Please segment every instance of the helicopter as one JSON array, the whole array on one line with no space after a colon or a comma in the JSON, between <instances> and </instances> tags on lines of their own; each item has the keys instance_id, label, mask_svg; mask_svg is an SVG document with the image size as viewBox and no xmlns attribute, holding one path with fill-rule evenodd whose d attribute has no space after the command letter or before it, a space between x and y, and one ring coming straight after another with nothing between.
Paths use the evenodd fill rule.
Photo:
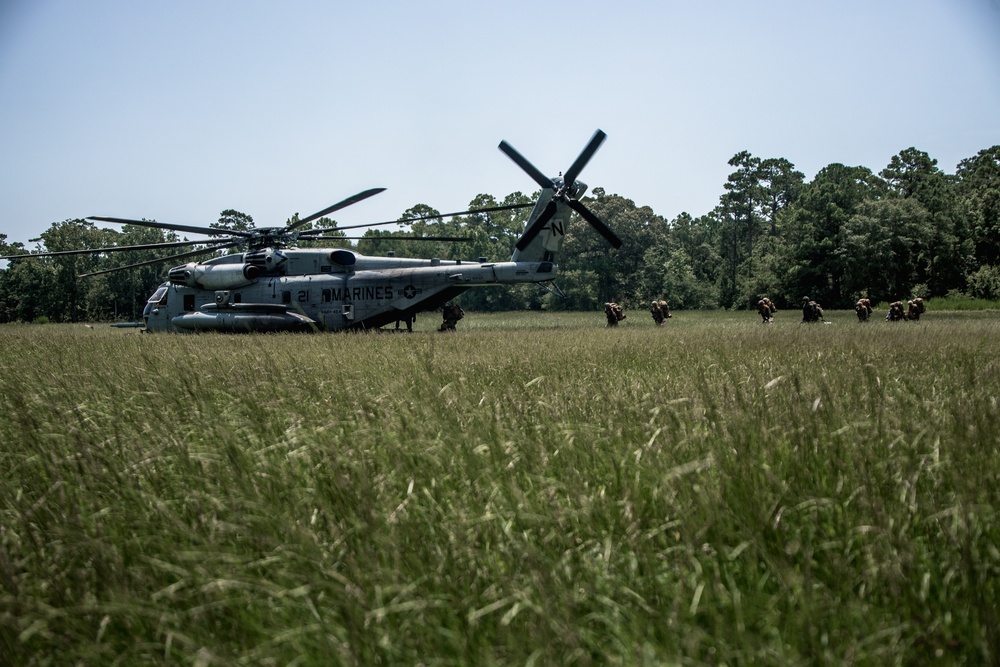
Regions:
<instances>
[{"instance_id":1,"label":"helicopter","mask_svg":"<svg viewBox=\"0 0 1000 667\"><path fill-rule=\"evenodd\" d=\"M299 242L343 239L326 235L348 228L302 228L306 224L383 192L384 187L366 190L286 226L239 230L230 230L101 216L88 217L92 221L143 226L214 237L208 240L175 242L0 257L11 259L199 245L195 249L170 256L86 274L81 277L190 258L233 248L238 251L172 267L145 305L141 322L115 325L140 327L143 332L299 332L376 330L392 322L411 321L417 313L438 310L471 287L534 282L556 293L557 260L571 215L575 211L616 249L623 244L616 234L580 201L588 186L577 178L607 136L599 128L565 173L550 179L504 140L497 147L534 180L542 189L508 262L405 258L368 256L346 248L299 248ZM477 209L440 217L532 206L524 204Z\"/></svg>"}]
</instances>

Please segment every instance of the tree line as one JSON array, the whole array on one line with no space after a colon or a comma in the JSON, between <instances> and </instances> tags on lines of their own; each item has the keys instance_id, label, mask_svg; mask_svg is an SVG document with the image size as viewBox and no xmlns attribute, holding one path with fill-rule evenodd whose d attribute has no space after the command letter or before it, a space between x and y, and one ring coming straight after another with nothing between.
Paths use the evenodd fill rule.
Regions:
<instances>
[{"instance_id":1,"label":"tree line","mask_svg":"<svg viewBox=\"0 0 1000 667\"><path fill-rule=\"evenodd\" d=\"M594 188L585 204L620 235L624 246L614 251L587 225L575 220L567 236L559 262L558 294L529 285L469 290L460 300L466 309L488 311L527 309L592 310L611 300L639 308L655 298L667 298L672 308L751 308L766 294L780 307L796 306L806 294L827 308L849 308L862 295L881 303L918 296L929 298L957 294L986 299L1000 299L1000 144L961 161L954 174L945 173L927 153L911 147L900 152L877 174L865 167L829 164L810 181L785 158L761 158L744 151L735 155L717 207L698 218L683 212L671 221L621 195ZM156 258L156 250L13 260L0 273L0 321L101 321L139 318L144 304L174 262L82 278L78 275ZM421 203L403 212L399 219L417 218L405 233L371 229L360 240L322 241L323 246L338 245L373 255L507 260L525 224L530 207L447 218ZM51 224L32 251L0 234L0 255L133 245L183 240L173 232L128 224L117 230L99 228L87 220L75 219ZM536 198L517 191L500 200L482 193L469 202L470 209L532 203ZM227 209L212 226L222 229L253 229L251 216ZM421 236L462 236L466 241L418 241ZM322 228L336 227L334 220L322 219L313 223Z\"/></svg>"}]
</instances>

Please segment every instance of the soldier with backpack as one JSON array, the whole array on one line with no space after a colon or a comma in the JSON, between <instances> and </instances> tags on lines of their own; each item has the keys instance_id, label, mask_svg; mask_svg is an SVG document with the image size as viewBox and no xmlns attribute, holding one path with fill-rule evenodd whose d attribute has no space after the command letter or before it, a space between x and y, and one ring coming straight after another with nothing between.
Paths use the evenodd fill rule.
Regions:
<instances>
[{"instance_id":1,"label":"soldier with backpack","mask_svg":"<svg viewBox=\"0 0 1000 667\"><path fill-rule=\"evenodd\" d=\"M869 298L861 298L856 302L855 311L858 318L859 322L867 322L873 310L871 303Z\"/></svg>"},{"instance_id":2,"label":"soldier with backpack","mask_svg":"<svg viewBox=\"0 0 1000 667\"><path fill-rule=\"evenodd\" d=\"M905 321L905 312L901 301L891 302L889 311L886 317L886 321L893 322Z\"/></svg>"},{"instance_id":3,"label":"soldier with backpack","mask_svg":"<svg viewBox=\"0 0 1000 667\"><path fill-rule=\"evenodd\" d=\"M456 331L457 322L464 317L464 311L458 303L445 305L443 312L443 321L439 329L440 332Z\"/></svg>"},{"instance_id":4,"label":"soldier with backpack","mask_svg":"<svg viewBox=\"0 0 1000 667\"><path fill-rule=\"evenodd\" d=\"M803 316L802 323L815 323L824 320L821 306L816 302L810 299L811 298L807 296L803 297L802 308Z\"/></svg>"},{"instance_id":5,"label":"soldier with backpack","mask_svg":"<svg viewBox=\"0 0 1000 667\"><path fill-rule=\"evenodd\" d=\"M774 321L773 313L776 312L777 308L769 298L765 296L757 302L757 312L762 318L764 324L770 323Z\"/></svg>"},{"instance_id":6,"label":"soldier with backpack","mask_svg":"<svg viewBox=\"0 0 1000 667\"><path fill-rule=\"evenodd\" d=\"M652 318L657 326L663 325L667 318L673 317L670 313L667 301L662 299L652 301L650 310Z\"/></svg>"},{"instance_id":7,"label":"soldier with backpack","mask_svg":"<svg viewBox=\"0 0 1000 667\"><path fill-rule=\"evenodd\" d=\"M626 317L621 306L614 302L606 302L605 307L605 313L608 327L617 326L620 321L625 319Z\"/></svg>"}]
</instances>

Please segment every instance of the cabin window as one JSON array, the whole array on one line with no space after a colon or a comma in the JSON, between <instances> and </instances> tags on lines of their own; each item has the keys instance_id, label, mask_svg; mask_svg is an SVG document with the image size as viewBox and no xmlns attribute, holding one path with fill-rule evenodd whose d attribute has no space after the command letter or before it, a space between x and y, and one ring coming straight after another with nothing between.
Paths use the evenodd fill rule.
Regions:
<instances>
[{"instance_id":1,"label":"cabin window","mask_svg":"<svg viewBox=\"0 0 1000 667\"><path fill-rule=\"evenodd\" d=\"M325 304L332 301L332 290L328 288L322 290L322 300Z\"/></svg>"},{"instance_id":2,"label":"cabin window","mask_svg":"<svg viewBox=\"0 0 1000 667\"><path fill-rule=\"evenodd\" d=\"M183 300L183 306L185 311L195 311L195 294L185 294Z\"/></svg>"},{"instance_id":3,"label":"cabin window","mask_svg":"<svg viewBox=\"0 0 1000 667\"><path fill-rule=\"evenodd\" d=\"M168 301L168 296L169 290L167 286L160 286L152 296L148 299L148 303L155 304L159 306L166 306Z\"/></svg>"},{"instance_id":4,"label":"cabin window","mask_svg":"<svg viewBox=\"0 0 1000 667\"><path fill-rule=\"evenodd\" d=\"M282 294L282 303L285 304L290 304L291 302L291 292L289 291L283 291Z\"/></svg>"},{"instance_id":5,"label":"cabin window","mask_svg":"<svg viewBox=\"0 0 1000 667\"><path fill-rule=\"evenodd\" d=\"M235 293L232 298L232 302L235 303L241 303L242 301L242 297L241 293Z\"/></svg>"}]
</instances>

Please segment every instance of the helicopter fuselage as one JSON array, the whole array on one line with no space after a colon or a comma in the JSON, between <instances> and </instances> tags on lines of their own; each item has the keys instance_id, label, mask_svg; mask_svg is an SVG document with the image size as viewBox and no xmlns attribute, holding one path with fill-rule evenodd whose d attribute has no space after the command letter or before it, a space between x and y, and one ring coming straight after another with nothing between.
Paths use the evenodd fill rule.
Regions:
<instances>
[{"instance_id":1,"label":"helicopter fuselage","mask_svg":"<svg viewBox=\"0 0 1000 667\"><path fill-rule=\"evenodd\" d=\"M544 283L555 279L557 267L552 261L525 261L493 262L365 256L347 249L267 249L238 253L175 267L169 271L168 278L150 298L142 316L148 332L240 331L258 332L367 330L410 318L418 312L436 310L472 286L521 283Z\"/></svg>"}]
</instances>

